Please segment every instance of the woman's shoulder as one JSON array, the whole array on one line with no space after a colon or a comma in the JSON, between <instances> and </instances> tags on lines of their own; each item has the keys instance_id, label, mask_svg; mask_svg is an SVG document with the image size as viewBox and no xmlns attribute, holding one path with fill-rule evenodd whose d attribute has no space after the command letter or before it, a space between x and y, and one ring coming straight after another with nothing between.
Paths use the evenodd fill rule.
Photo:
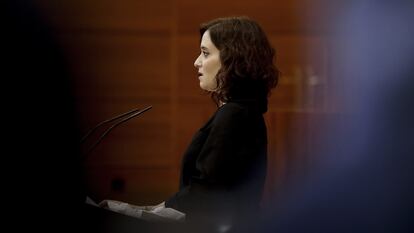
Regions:
<instances>
[{"instance_id":1,"label":"woman's shoulder","mask_svg":"<svg viewBox=\"0 0 414 233\"><path fill-rule=\"evenodd\" d=\"M226 116L227 115L241 115L246 114L248 110L247 106L240 103L234 102L229 102L224 104L218 109L217 114L218 115Z\"/></svg>"},{"instance_id":2,"label":"woman's shoulder","mask_svg":"<svg viewBox=\"0 0 414 233\"><path fill-rule=\"evenodd\" d=\"M230 102L225 104L224 103L221 107L220 106L215 115L214 122L215 123L219 123L225 121L231 121L235 122L239 121L243 121L249 118L250 112L248 106L245 105L240 103L234 102Z\"/></svg>"}]
</instances>

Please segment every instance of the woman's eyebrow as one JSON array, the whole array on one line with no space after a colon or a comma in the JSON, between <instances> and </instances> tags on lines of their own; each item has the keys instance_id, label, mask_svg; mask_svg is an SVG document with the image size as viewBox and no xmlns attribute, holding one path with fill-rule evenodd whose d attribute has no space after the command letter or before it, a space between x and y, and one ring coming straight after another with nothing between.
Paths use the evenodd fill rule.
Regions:
<instances>
[{"instance_id":1,"label":"woman's eyebrow","mask_svg":"<svg viewBox=\"0 0 414 233\"><path fill-rule=\"evenodd\" d=\"M208 48L204 46L199 47L203 50L208 50Z\"/></svg>"}]
</instances>

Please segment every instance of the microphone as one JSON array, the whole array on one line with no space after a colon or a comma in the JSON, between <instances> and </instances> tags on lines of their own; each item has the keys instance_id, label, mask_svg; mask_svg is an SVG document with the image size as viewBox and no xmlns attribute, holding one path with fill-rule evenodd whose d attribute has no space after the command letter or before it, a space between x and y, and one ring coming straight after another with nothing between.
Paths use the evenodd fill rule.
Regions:
<instances>
[{"instance_id":1,"label":"microphone","mask_svg":"<svg viewBox=\"0 0 414 233\"><path fill-rule=\"evenodd\" d=\"M82 138L80 142L81 144L85 142L88 137L100 127L105 124L115 121L117 121L117 122L113 124L106 130L105 130L95 143L89 148L85 154L85 158L103 139L109 132L117 126L147 111L153 107L149 106L141 110L137 108L121 114L107 120L102 121L86 133Z\"/></svg>"}]
</instances>

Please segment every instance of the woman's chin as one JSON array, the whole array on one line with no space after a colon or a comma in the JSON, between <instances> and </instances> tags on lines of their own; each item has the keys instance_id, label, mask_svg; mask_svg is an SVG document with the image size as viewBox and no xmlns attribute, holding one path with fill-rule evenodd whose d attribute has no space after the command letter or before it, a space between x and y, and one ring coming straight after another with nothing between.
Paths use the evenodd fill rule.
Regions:
<instances>
[{"instance_id":1,"label":"woman's chin","mask_svg":"<svg viewBox=\"0 0 414 233\"><path fill-rule=\"evenodd\" d=\"M200 81L199 85L201 89L209 92L212 92L216 90L216 87L212 85L206 85L206 83L201 80Z\"/></svg>"},{"instance_id":2,"label":"woman's chin","mask_svg":"<svg viewBox=\"0 0 414 233\"><path fill-rule=\"evenodd\" d=\"M200 80L200 84L199 85L202 90L208 91L208 88L207 90L205 86Z\"/></svg>"}]
</instances>

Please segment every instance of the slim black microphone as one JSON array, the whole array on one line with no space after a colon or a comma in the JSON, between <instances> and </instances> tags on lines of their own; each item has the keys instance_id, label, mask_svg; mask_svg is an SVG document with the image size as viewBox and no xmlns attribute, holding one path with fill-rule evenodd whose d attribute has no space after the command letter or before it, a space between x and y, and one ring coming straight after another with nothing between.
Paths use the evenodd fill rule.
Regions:
<instances>
[{"instance_id":1,"label":"slim black microphone","mask_svg":"<svg viewBox=\"0 0 414 233\"><path fill-rule=\"evenodd\" d=\"M103 139L111 130L122 123L127 121L147 111L153 107L149 106L141 110L139 109L134 109L127 112L114 117L107 120L103 121L98 124L84 135L81 140L81 144L84 143L89 136L100 127L105 124L108 123L118 120L120 120L119 121L113 124L106 130L104 132L94 144L89 148L85 154L85 158Z\"/></svg>"}]
</instances>

